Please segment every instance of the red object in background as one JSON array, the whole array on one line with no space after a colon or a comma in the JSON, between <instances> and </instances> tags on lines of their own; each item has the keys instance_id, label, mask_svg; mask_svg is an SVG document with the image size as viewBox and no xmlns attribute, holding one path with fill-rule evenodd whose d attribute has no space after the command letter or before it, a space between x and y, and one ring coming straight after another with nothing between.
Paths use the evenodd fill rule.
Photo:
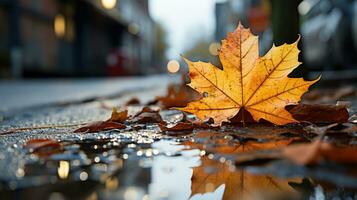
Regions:
<instances>
[{"instance_id":1,"label":"red object in background","mask_svg":"<svg viewBox=\"0 0 357 200\"><path fill-rule=\"evenodd\" d=\"M106 63L107 61L107 72L108 76L119 76L128 75L129 73L125 68L125 64L128 63L129 59L122 53L118 50L115 50L107 56Z\"/></svg>"},{"instance_id":2,"label":"red object in background","mask_svg":"<svg viewBox=\"0 0 357 200\"><path fill-rule=\"evenodd\" d=\"M250 27L254 33L261 33L265 31L268 27L270 23L268 11L262 6L255 6L250 8L249 9L247 15L248 21L250 25Z\"/></svg>"}]
</instances>

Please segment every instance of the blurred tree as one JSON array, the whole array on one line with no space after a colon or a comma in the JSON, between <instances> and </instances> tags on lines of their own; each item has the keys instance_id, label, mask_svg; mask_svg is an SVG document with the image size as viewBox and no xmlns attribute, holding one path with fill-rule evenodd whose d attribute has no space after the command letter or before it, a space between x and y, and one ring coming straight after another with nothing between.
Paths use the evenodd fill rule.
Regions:
<instances>
[{"instance_id":1,"label":"blurred tree","mask_svg":"<svg viewBox=\"0 0 357 200\"><path fill-rule=\"evenodd\" d=\"M300 26L298 9L297 9L302 0L270 0L271 2L272 13L271 14L272 25L273 37L273 43L277 46L281 45L285 43L292 43L296 41L300 32L299 28ZM307 73L307 67L301 66L293 71L293 72L290 76L294 77L305 76ZM299 60L302 60L302 54L299 55ZM301 40L299 44L299 49L301 49Z\"/></svg>"},{"instance_id":2,"label":"blurred tree","mask_svg":"<svg viewBox=\"0 0 357 200\"><path fill-rule=\"evenodd\" d=\"M211 62L211 63L216 65L217 66L221 66L217 56L210 51L210 45L212 44L208 39L204 39L200 38L202 39L197 40L192 47L184 51L183 55L186 59L187 58L192 61L198 61Z\"/></svg>"},{"instance_id":3,"label":"blurred tree","mask_svg":"<svg viewBox=\"0 0 357 200\"><path fill-rule=\"evenodd\" d=\"M299 14L297 8L299 4L302 0L271 0L272 10L271 16L272 20L273 42L277 45L281 45L284 43L290 43L295 42L299 33Z\"/></svg>"},{"instance_id":4,"label":"blurred tree","mask_svg":"<svg viewBox=\"0 0 357 200\"><path fill-rule=\"evenodd\" d=\"M192 61L200 61L209 62L213 64L218 67L221 67L221 64L217 56L210 51L210 45L212 44L208 39L204 39L200 38L202 39L197 40L197 42L190 48L184 51L183 56L188 59Z\"/></svg>"},{"instance_id":5,"label":"blurred tree","mask_svg":"<svg viewBox=\"0 0 357 200\"><path fill-rule=\"evenodd\" d=\"M167 40L167 33L166 31L160 23L155 23L156 43L155 47L155 51L157 56L158 62L161 64L167 60L166 55L166 51L168 47Z\"/></svg>"},{"instance_id":6,"label":"blurred tree","mask_svg":"<svg viewBox=\"0 0 357 200\"><path fill-rule=\"evenodd\" d=\"M210 44L207 40L203 39L199 39L192 47L184 51L183 56L184 56L189 59L195 61L199 60L208 62L209 48L209 44Z\"/></svg>"}]
</instances>

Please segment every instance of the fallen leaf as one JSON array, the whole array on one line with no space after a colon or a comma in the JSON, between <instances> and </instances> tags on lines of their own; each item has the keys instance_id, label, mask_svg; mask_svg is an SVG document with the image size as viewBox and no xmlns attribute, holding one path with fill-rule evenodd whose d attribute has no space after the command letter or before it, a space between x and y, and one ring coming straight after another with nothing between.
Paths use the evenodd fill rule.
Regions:
<instances>
[{"instance_id":1,"label":"fallen leaf","mask_svg":"<svg viewBox=\"0 0 357 200\"><path fill-rule=\"evenodd\" d=\"M314 142L306 144L297 144L285 147L282 151L283 156L297 164L302 165L316 164L322 161L326 161L339 163L346 164L357 164L357 147L337 147L327 142L324 142L320 140L315 140Z\"/></svg>"},{"instance_id":2,"label":"fallen leaf","mask_svg":"<svg viewBox=\"0 0 357 200\"><path fill-rule=\"evenodd\" d=\"M349 114L346 106L342 105L331 105L309 104L300 104L296 105L290 105L286 106L286 110L293 116L293 118L301 122L318 123L342 123L347 122L349 118ZM254 123L255 121L249 112L241 109L237 115L230 119L230 123L233 124L237 123L241 123L244 118L244 123Z\"/></svg>"},{"instance_id":3,"label":"fallen leaf","mask_svg":"<svg viewBox=\"0 0 357 200\"><path fill-rule=\"evenodd\" d=\"M331 105L321 105L317 104L313 105L305 104L298 104L300 105L289 106L286 108L292 115L296 120L298 120L302 122L319 123L343 123L348 121L349 115L349 114L345 106Z\"/></svg>"},{"instance_id":4,"label":"fallen leaf","mask_svg":"<svg viewBox=\"0 0 357 200\"><path fill-rule=\"evenodd\" d=\"M196 91L189 87L185 85L179 84L181 85L169 85L167 90L167 95L162 97L156 97L156 98L159 103L161 107L166 109L174 107L181 107L185 106L190 102L200 97L198 93Z\"/></svg>"},{"instance_id":5,"label":"fallen leaf","mask_svg":"<svg viewBox=\"0 0 357 200\"><path fill-rule=\"evenodd\" d=\"M24 148L28 149L32 152L40 156L45 157L58 152L60 151L61 145L58 141L52 140L50 139L40 138L38 139L32 139L27 141L23 146Z\"/></svg>"},{"instance_id":6,"label":"fallen leaf","mask_svg":"<svg viewBox=\"0 0 357 200\"><path fill-rule=\"evenodd\" d=\"M194 125L192 123L188 122L179 122L173 125L168 125L160 123L159 126L162 132L163 131L189 131L194 129Z\"/></svg>"},{"instance_id":7,"label":"fallen leaf","mask_svg":"<svg viewBox=\"0 0 357 200\"><path fill-rule=\"evenodd\" d=\"M351 86L343 86L345 87L330 89L316 89L306 94L302 97L305 102L314 103L334 103L339 100L343 99L347 97L356 96L356 91L355 87Z\"/></svg>"},{"instance_id":8,"label":"fallen leaf","mask_svg":"<svg viewBox=\"0 0 357 200\"><path fill-rule=\"evenodd\" d=\"M131 98L131 99L127 101L125 105L127 106L132 105L139 105L140 104L140 100L139 99L134 97L135 98Z\"/></svg>"},{"instance_id":9,"label":"fallen leaf","mask_svg":"<svg viewBox=\"0 0 357 200\"><path fill-rule=\"evenodd\" d=\"M131 122L138 123L159 123L163 121L160 114L159 115L159 110L154 110L149 107L144 107L144 108L130 119Z\"/></svg>"},{"instance_id":10,"label":"fallen leaf","mask_svg":"<svg viewBox=\"0 0 357 200\"><path fill-rule=\"evenodd\" d=\"M125 110L118 112L116 108L114 107L112 110L111 118L106 121L110 122L114 122L123 123L128 119L128 110Z\"/></svg>"},{"instance_id":11,"label":"fallen leaf","mask_svg":"<svg viewBox=\"0 0 357 200\"><path fill-rule=\"evenodd\" d=\"M112 111L111 118L105 121L100 121L89 123L79 128L74 131L76 133L83 133L83 132L87 133L104 131L116 129L122 129L126 128L126 125L122 124L123 123L128 119L128 112L129 111L125 110L118 112L116 108L113 108Z\"/></svg>"},{"instance_id":12,"label":"fallen leaf","mask_svg":"<svg viewBox=\"0 0 357 200\"><path fill-rule=\"evenodd\" d=\"M95 122L89 123L82 127L75 130L74 132L77 133L90 133L95 132L106 131L116 129L122 129L126 128L126 125L117 122L105 121L97 121L99 122Z\"/></svg>"},{"instance_id":13,"label":"fallen leaf","mask_svg":"<svg viewBox=\"0 0 357 200\"><path fill-rule=\"evenodd\" d=\"M214 120L214 126L219 126L223 122L227 122L237 114L242 109L246 110L251 114L255 121L264 119L278 125L283 125L289 123L297 122L285 108L285 105L296 104L300 101L300 97L305 93L312 84L316 82L319 78L313 81L304 81L303 78L290 78L286 76L299 66L298 57L299 52L297 45L299 40L292 44L287 44L277 47L273 46L269 52L263 57L259 57L258 44L258 37L254 35L240 24L234 32L228 34L227 38L222 42L222 48L219 52L219 57L223 67L223 71L210 63L200 62L192 62L186 59L185 60L188 64L191 82L189 86L199 92L203 97L199 100L191 102L184 108L177 108L180 110L195 114L200 120L207 120L211 118Z\"/></svg>"}]
</instances>

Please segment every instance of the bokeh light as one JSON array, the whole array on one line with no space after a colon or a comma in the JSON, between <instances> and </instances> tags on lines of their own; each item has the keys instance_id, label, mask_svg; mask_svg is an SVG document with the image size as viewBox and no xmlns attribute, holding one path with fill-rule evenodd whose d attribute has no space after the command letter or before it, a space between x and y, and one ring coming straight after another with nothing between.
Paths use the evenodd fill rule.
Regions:
<instances>
[{"instance_id":1,"label":"bokeh light","mask_svg":"<svg viewBox=\"0 0 357 200\"><path fill-rule=\"evenodd\" d=\"M55 32L58 37L63 37L65 36L66 28L66 22L64 16L60 14L59 14L55 16L54 24L54 28Z\"/></svg>"},{"instance_id":2,"label":"bokeh light","mask_svg":"<svg viewBox=\"0 0 357 200\"><path fill-rule=\"evenodd\" d=\"M170 60L167 65L167 69L169 73L177 73L179 71L180 67L180 65L178 61L176 60Z\"/></svg>"},{"instance_id":3,"label":"bokeh light","mask_svg":"<svg viewBox=\"0 0 357 200\"><path fill-rule=\"evenodd\" d=\"M128 30L130 33L135 35L139 33L140 31L140 26L136 23L130 23L128 26Z\"/></svg>"},{"instance_id":4,"label":"bokeh light","mask_svg":"<svg viewBox=\"0 0 357 200\"><path fill-rule=\"evenodd\" d=\"M209 51L211 55L217 56L219 52L220 47L221 47L220 43L214 42L210 44L209 47Z\"/></svg>"},{"instance_id":5,"label":"bokeh light","mask_svg":"<svg viewBox=\"0 0 357 200\"><path fill-rule=\"evenodd\" d=\"M101 3L104 8L110 10L108 9L112 9L116 6L117 0L101 0Z\"/></svg>"},{"instance_id":6,"label":"bokeh light","mask_svg":"<svg viewBox=\"0 0 357 200\"><path fill-rule=\"evenodd\" d=\"M311 7L311 6L310 2L306 1L302 1L299 5L298 7L298 11L300 15L305 15L310 11Z\"/></svg>"},{"instance_id":7,"label":"bokeh light","mask_svg":"<svg viewBox=\"0 0 357 200\"><path fill-rule=\"evenodd\" d=\"M57 170L58 176L62 179L66 179L68 177L69 173L70 166L68 161L60 161L59 164L59 166Z\"/></svg>"}]
</instances>

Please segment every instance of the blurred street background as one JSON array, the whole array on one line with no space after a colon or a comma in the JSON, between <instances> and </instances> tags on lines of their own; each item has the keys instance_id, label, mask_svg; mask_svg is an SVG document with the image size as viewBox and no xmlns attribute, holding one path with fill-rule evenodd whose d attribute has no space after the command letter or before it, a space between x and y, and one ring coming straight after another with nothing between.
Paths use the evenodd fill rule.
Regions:
<instances>
[{"instance_id":1,"label":"blurred street background","mask_svg":"<svg viewBox=\"0 0 357 200\"><path fill-rule=\"evenodd\" d=\"M169 80L167 74L180 75L188 71L180 56L184 56L192 60L208 61L221 66L217 56L221 40L241 22L246 27L250 27L253 33L260 36L260 54L264 55L274 44L292 43L301 35L300 48L302 52L299 59L303 64L291 76L303 76L308 79L316 78L321 73L323 80L332 80L349 84L357 82L357 0L193 0L0 0L0 110L6 110L15 106L23 107L29 105L52 102L56 99L65 100L75 100L83 96L87 98L102 95L101 91L111 91L115 93L122 90L121 86L130 83L137 87L141 87L150 80L150 85L164 85L162 79ZM123 79L123 76L132 77L137 75L141 78ZM154 74L165 74L167 75L150 78Z\"/></svg>"},{"instance_id":2,"label":"blurred street background","mask_svg":"<svg viewBox=\"0 0 357 200\"><path fill-rule=\"evenodd\" d=\"M138 75L144 75L178 71L182 65L180 54L195 60L211 61L219 64L215 56L220 42L228 32L233 30L239 21L260 36L260 53L264 54L273 44L280 45L285 42L294 42L301 33L304 67L301 73L312 71L343 71L343 75L350 76L355 75L357 60L356 52L357 46L357 0L291 0L287 1L275 0L171 0L0 0L0 78L5 79L56 77L96 77Z\"/></svg>"},{"instance_id":3,"label":"blurred street background","mask_svg":"<svg viewBox=\"0 0 357 200\"><path fill-rule=\"evenodd\" d=\"M301 76L310 80L322 75L322 80L314 87L305 100L321 105L326 103L349 112L351 122L356 123L357 49L357 0L0 0L0 199L48 199L52 200L79 199L95 200L100 199L151 200L158 199L230 199L252 195L250 199L267 199L269 192L288 192L286 199L297 199L293 195L307 192L306 199L357 199L355 190L351 193L349 189L357 189L355 169L327 162L329 157L318 165L296 166L278 159L276 165L268 165L259 172L257 166L270 159L263 146L271 147L294 142L313 141L313 134L323 141L334 141L342 147L350 147L357 143L354 127L349 123L318 126L311 124L283 127L260 124L244 127L227 125L220 129L205 130L205 124L190 123L193 118L167 108L179 107L196 98L196 94L184 84L187 67L181 56L195 61L199 60L221 65L217 57L221 40L241 23L259 37L259 49L261 57L275 44L292 43L302 36L299 45L301 66L289 76ZM126 129L104 131L99 129L89 133L74 133L78 126L92 122L99 127L103 123L117 123L110 118L111 108L128 109L133 118L125 119ZM167 121L169 125L182 123L193 127L181 132L161 131ZM235 160L241 152L244 158L256 149L263 150L268 159L258 157L240 162ZM226 159L216 148L234 156ZM150 111L139 112L145 105L150 105ZM163 107L160 112L153 111L159 106ZM187 151L189 142L193 148ZM311 132L304 132L311 126ZM254 171L262 174L250 174Z\"/></svg>"}]
</instances>

